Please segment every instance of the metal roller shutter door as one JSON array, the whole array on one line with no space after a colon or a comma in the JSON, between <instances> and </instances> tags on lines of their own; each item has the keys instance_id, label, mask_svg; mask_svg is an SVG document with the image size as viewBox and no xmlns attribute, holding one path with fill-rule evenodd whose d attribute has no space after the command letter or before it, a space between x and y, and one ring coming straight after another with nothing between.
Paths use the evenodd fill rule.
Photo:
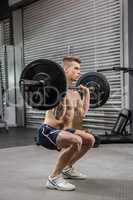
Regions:
<instances>
[{"instance_id":1,"label":"metal roller shutter door","mask_svg":"<svg viewBox=\"0 0 133 200\"><path fill-rule=\"evenodd\" d=\"M4 116L4 112L5 110L3 104L4 106L3 102L4 103L2 94L2 90L4 86L3 83L3 68L4 54L4 49L1 45L0 47L0 96L1 94L0 101L0 115L2 118L2 120Z\"/></svg>"},{"instance_id":2,"label":"metal roller shutter door","mask_svg":"<svg viewBox=\"0 0 133 200\"><path fill-rule=\"evenodd\" d=\"M2 23L0 23L0 46L2 46Z\"/></svg>"},{"instance_id":3,"label":"metal roller shutter door","mask_svg":"<svg viewBox=\"0 0 133 200\"><path fill-rule=\"evenodd\" d=\"M11 43L11 38L12 40L11 36L12 38L11 34L10 23L10 19L8 18L0 22L0 46L3 45L10 45Z\"/></svg>"},{"instance_id":4,"label":"metal roller shutter door","mask_svg":"<svg viewBox=\"0 0 133 200\"><path fill-rule=\"evenodd\" d=\"M7 57L6 46L0 46L0 59L1 63L0 72L0 77L1 85L4 90L4 92L1 98L2 102L2 114L1 114L3 117L4 119L6 110L7 103L7 99L6 99L8 88L8 72Z\"/></svg>"},{"instance_id":5,"label":"metal roller shutter door","mask_svg":"<svg viewBox=\"0 0 133 200\"><path fill-rule=\"evenodd\" d=\"M112 66L120 66L121 64L121 4L120 0L84 0L80 1L52 0L41 0L27 7L25 7L23 12L24 44L24 54L25 64L27 64L35 59L42 58L52 59L62 65L62 57L68 53L80 55L82 60L81 69L81 73L85 73L89 71L95 71L100 68L108 68ZM110 130L115 122L118 112L122 106L122 75L118 72L109 71L109 72L104 73L110 82L111 90L111 94L107 103L102 107L95 109L90 109L84 121L84 125L93 129L101 130L106 129ZM44 112L37 111L27 107L26 110L26 126L36 126L42 122Z\"/></svg>"},{"instance_id":6,"label":"metal roller shutter door","mask_svg":"<svg viewBox=\"0 0 133 200\"><path fill-rule=\"evenodd\" d=\"M9 18L6 19L0 22L0 54L1 68L0 70L1 84L5 92L3 95L2 100L2 114L3 118L5 116L6 102L6 92L8 89L8 77L7 72L8 74L7 60L7 56L6 45L9 45L11 41L10 23L10 22Z\"/></svg>"}]
</instances>

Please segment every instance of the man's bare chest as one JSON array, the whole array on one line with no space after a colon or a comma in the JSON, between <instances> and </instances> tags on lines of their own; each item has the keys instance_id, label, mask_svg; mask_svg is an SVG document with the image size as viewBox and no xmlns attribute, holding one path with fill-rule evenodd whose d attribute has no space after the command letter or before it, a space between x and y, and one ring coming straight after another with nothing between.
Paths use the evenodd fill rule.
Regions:
<instances>
[{"instance_id":1,"label":"man's bare chest","mask_svg":"<svg viewBox=\"0 0 133 200\"><path fill-rule=\"evenodd\" d=\"M78 99L78 95L73 91L68 91L66 96L67 102L66 100L67 104L66 102L67 105L67 108L76 109L77 107Z\"/></svg>"}]
</instances>

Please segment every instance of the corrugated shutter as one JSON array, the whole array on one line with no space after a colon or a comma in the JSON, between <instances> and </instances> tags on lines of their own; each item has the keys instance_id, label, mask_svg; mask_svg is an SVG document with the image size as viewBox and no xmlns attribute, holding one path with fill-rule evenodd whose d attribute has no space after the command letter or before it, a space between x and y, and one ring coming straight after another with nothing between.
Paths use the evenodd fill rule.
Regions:
<instances>
[{"instance_id":1,"label":"corrugated shutter","mask_svg":"<svg viewBox=\"0 0 133 200\"><path fill-rule=\"evenodd\" d=\"M12 40L11 36L11 32L10 19L8 18L0 22L0 45L10 45L11 43L11 38Z\"/></svg>"},{"instance_id":2,"label":"corrugated shutter","mask_svg":"<svg viewBox=\"0 0 133 200\"><path fill-rule=\"evenodd\" d=\"M3 83L3 72L2 74L3 69L3 65L4 53L3 48L0 44L0 95L1 93L0 102L0 115L2 118L2 120L4 116L4 112L5 110L3 104L4 106L4 99L2 94L3 92L2 91L4 86Z\"/></svg>"},{"instance_id":3,"label":"corrugated shutter","mask_svg":"<svg viewBox=\"0 0 133 200\"><path fill-rule=\"evenodd\" d=\"M2 23L0 23L0 46L2 46Z\"/></svg>"},{"instance_id":4,"label":"corrugated shutter","mask_svg":"<svg viewBox=\"0 0 133 200\"><path fill-rule=\"evenodd\" d=\"M11 32L10 19L6 19L8 20L5 20L3 24L4 34L4 44L9 45L11 45L11 41L12 37Z\"/></svg>"},{"instance_id":5,"label":"corrugated shutter","mask_svg":"<svg viewBox=\"0 0 133 200\"><path fill-rule=\"evenodd\" d=\"M25 64L27 64L35 59L42 58L52 59L60 64L62 63L62 57L68 53L80 55L82 60L81 68L81 72L85 73L89 71L95 71L100 68L108 68L112 66L120 66L121 58L120 59L121 51L120 47L121 35L121 18L120 20L121 12L121 7L120 0L86 0L78 1L69 0L71 1L61 0L40 0L32 5L24 8L23 16L24 30L24 52ZM104 129L111 129L116 119L118 112L121 108L122 104L121 85L121 74L118 72L109 71L109 72L104 73L110 82L111 90L111 95L106 105L97 109L90 109L84 121L84 125L93 129L103 130ZM32 109L28 107L26 109L26 122L27 126L37 126L41 121L44 113Z\"/></svg>"},{"instance_id":6,"label":"corrugated shutter","mask_svg":"<svg viewBox=\"0 0 133 200\"><path fill-rule=\"evenodd\" d=\"M2 93L2 98L1 96L2 102L2 112L1 114L4 119L5 115L6 105L7 92L5 91L8 91L8 72L7 57L6 46L0 46L0 59L1 63L0 70L0 77L1 85L3 90Z\"/></svg>"},{"instance_id":7,"label":"corrugated shutter","mask_svg":"<svg viewBox=\"0 0 133 200\"><path fill-rule=\"evenodd\" d=\"M3 96L2 94L2 112L1 114L3 118L5 117L6 103L7 93L6 91L8 91L8 66L7 59L8 61L7 54L7 45L10 45L11 43L11 34L10 23L10 19L8 18L0 22L0 58L1 64L0 73L0 77L1 85L4 90L3 91L5 92L2 92Z\"/></svg>"}]
</instances>

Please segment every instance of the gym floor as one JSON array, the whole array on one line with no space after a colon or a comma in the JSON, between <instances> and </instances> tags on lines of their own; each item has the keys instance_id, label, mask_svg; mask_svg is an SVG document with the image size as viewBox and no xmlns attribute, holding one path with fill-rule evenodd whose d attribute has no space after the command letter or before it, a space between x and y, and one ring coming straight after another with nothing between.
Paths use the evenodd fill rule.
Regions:
<instances>
[{"instance_id":1,"label":"gym floor","mask_svg":"<svg viewBox=\"0 0 133 200\"><path fill-rule=\"evenodd\" d=\"M68 200L69 198L79 200L133 200L133 148L132 144L111 144L101 145L97 148L94 148L83 157L82 160L77 163L76 167L88 175L87 180L78 181L72 180L70 182L74 183L77 187L75 191L69 192L65 192L45 189L45 183L58 155L58 152L44 149L44 148L40 146L36 146L34 143L35 129L13 128L9 130L9 133L0 130L0 199L3 200L49 200L53 198L55 200Z\"/></svg>"}]
</instances>

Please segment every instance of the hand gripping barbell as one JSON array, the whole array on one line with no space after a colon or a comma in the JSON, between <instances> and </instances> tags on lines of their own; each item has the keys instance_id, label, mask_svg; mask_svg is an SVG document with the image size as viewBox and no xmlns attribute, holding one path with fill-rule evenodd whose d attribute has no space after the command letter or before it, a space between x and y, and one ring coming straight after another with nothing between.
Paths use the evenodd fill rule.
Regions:
<instances>
[{"instance_id":1,"label":"hand gripping barbell","mask_svg":"<svg viewBox=\"0 0 133 200\"><path fill-rule=\"evenodd\" d=\"M63 68L58 64L50 60L44 59L38 59L28 64L24 69L21 74L19 83L20 89L21 92L25 102L32 107L39 110L47 110L51 109L57 105L58 105L60 101L62 101L65 96L67 92L67 83L65 74ZM90 102L90 106L91 108L95 108L101 106L106 103L109 97L110 91L110 87L108 82L106 78L103 74L96 72L88 72L80 77L73 89L79 89L79 85L81 84L87 87L91 90Z\"/></svg>"}]
</instances>

